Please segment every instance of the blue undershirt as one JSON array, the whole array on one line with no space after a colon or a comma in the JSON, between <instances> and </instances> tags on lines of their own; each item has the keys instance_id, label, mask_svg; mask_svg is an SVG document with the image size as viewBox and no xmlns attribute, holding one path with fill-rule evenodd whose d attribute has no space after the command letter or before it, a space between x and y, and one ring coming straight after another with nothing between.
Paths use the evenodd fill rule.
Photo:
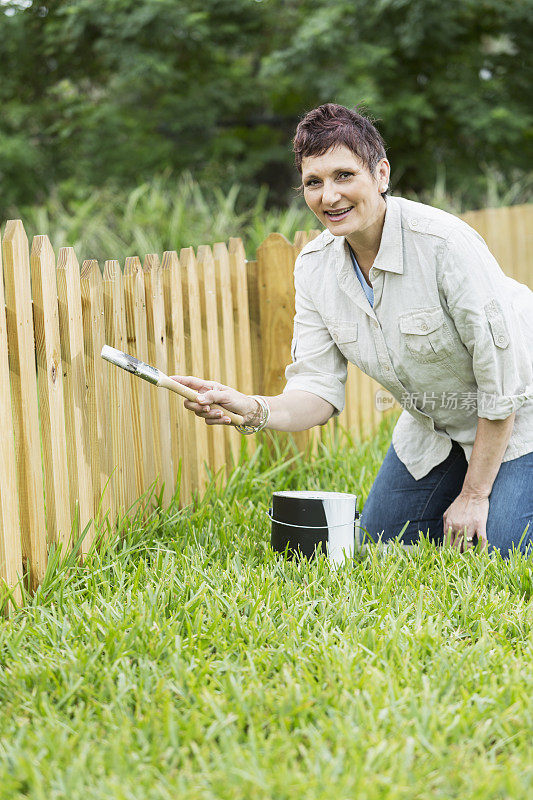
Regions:
<instances>
[{"instance_id":1,"label":"blue undershirt","mask_svg":"<svg viewBox=\"0 0 533 800\"><path fill-rule=\"evenodd\" d=\"M348 245L350 252L355 271L365 293L370 305L373 307L374 301L374 295L373 288L369 286L364 277L358 264L354 253L350 245Z\"/></svg>"}]
</instances>

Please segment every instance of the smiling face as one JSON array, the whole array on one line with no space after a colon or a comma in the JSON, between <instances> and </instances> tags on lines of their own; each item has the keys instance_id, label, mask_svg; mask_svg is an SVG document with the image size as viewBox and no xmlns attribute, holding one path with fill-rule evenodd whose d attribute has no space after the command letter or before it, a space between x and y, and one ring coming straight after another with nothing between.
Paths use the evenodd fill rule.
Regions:
<instances>
[{"instance_id":1,"label":"smiling face","mask_svg":"<svg viewBox=\"0 0 533 800\"><path fill-rule=\"evenodd\" d=\"M386 159L381 159L373 176L361 160L345 144L330 148L324 155L304 157L302 161L302 180L304 188L304 198L308 206L322 223L336 236L344 236L352 243L367 239L382 225L386 204L381 194L388 186L390 166Z\"/></svg>"}]
</instances>

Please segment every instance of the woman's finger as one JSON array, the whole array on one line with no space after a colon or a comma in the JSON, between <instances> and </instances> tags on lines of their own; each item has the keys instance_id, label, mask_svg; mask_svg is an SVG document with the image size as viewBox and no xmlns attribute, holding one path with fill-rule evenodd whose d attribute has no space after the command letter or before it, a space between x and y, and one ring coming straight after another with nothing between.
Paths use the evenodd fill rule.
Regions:
<instances>
[{"instance_id":1,"label":"woman's finger","mask_svg":"<svg viewBox=\"0 0 533 800\"><path fill-rule=\"evenodd\" d=\"M192 411L198 415L202 415L202 417L206 413L210 411L210 406L185 399L184 402L184 407L188 410Z\"/></svg>"},{"instance_id":2,"label":"woman's finger","mask_svg":"<svg viewBox=\"0 0 533 800\"><path fill-rule=\"evenodd\" d=\"M209 381L195 376L187 376L171 375L170 378L199 392L204 392L210 390L215 385L213 381Z\"/></svg>"}]
</instances>

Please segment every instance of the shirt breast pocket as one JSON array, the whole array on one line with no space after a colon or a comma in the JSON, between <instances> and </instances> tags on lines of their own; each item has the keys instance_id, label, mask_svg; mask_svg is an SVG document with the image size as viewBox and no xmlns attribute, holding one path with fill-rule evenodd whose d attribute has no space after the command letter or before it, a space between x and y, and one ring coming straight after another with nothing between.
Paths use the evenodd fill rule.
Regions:
<instances>
[{"instance_id":1,"label":"shirt breast pocket","mask_svg":"<svg viewBox=\"0 0 533 800\"><path fill-rule=\"evenodd\" d=\"M432 308L419 309L402 314L399 318L399 326L403 341L412 357L420 363L438 362L446 359L450 354L451 337L446 325L445 317L440 307L430 307Z\"/></svg>"},{"instance_id":2,"label":"shirt breast pocket","mask_svg":"<svg viewBox=\"0 0 533 800\"><path fill-rule=\"evenodd\" d=\"M359 363L360 359L358 336L358 322L347 322L337 321L328 323L329 331L337 347L347 360L353 363Z\"/></svg>"}]
</instances>

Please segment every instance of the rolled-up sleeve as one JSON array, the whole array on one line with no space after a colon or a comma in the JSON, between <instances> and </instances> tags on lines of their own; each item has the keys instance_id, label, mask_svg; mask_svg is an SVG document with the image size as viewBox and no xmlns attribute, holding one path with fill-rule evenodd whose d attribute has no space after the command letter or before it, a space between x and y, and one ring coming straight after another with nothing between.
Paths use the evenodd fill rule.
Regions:
<instances>
[{"instance_id":1,"label":"rolled-up sleeve","mask_svg":"<svg viewBox=\"0 0 533 800\"><path fill-rule=\"evenodd\" d=\"M285 368L286 385L282 393L296 389L310 392L330 402L335 408L333 415L337 415L343 410L345 402L345 386L347 375L347 361L336 346L321 316L317 311L306 284L301 255L296 260L294 276L295 290L295 311L293 335L291 350L292 363Z\"/></svg>"},{"instance_id":2,"label":"rolled-up sleeve","mask_svg":"<svg viewBox=\"0 0 533 800\"><path fill-rule=\"evenodd\" d=\"M439 279L444 298L461 340L472 358L472 367L477 385L478 417L490 419L505 419L527 402L533 401L533 381L531 319L533 308L533 292L506 277L483 240L475 231L467 229L455 232L445 243Z\"/></svg>"}]
</instances>

